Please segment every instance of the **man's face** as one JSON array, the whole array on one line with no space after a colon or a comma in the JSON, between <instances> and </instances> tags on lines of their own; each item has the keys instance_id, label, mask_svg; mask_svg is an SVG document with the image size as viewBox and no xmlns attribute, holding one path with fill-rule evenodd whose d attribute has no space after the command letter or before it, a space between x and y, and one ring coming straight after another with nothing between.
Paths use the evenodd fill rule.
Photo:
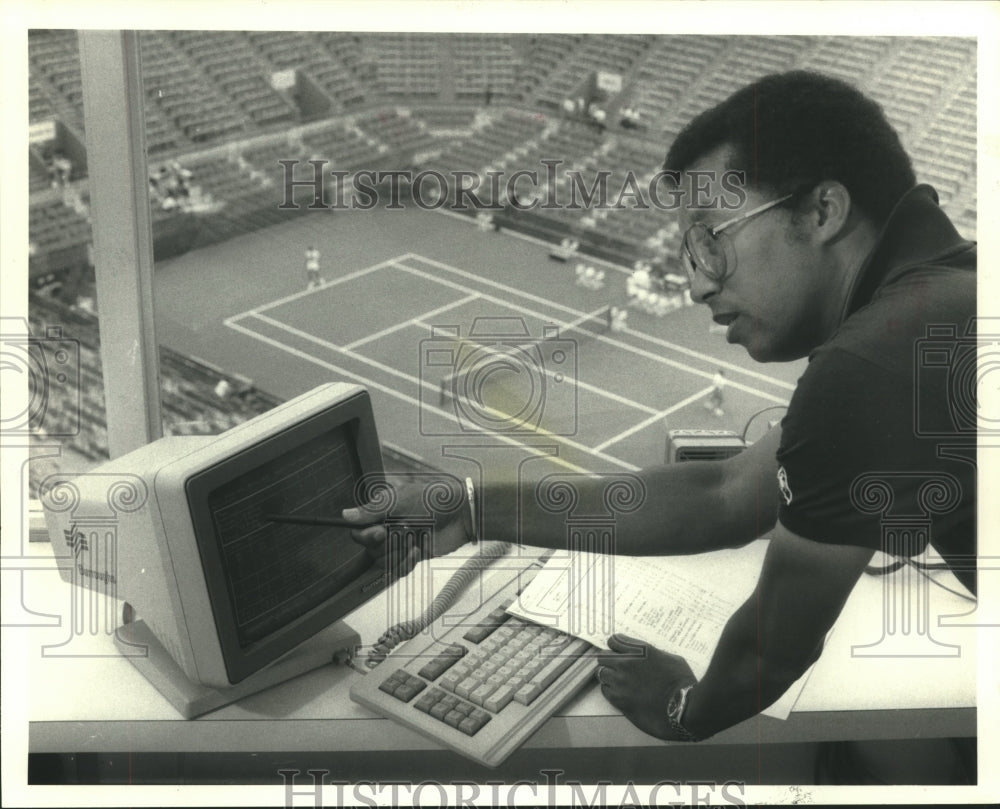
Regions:
<instances>
[{"instance_id":1,"label":"man's face","mask_svg":"<svg viewBox=\"0 0 1000 809\"><path fill-rule=\"evenodd\" d=\"M695 272L691 290L693 300L711 307L714 321L727 327L726 341L742 345L754 359L763 362L793 360L805 355L823 341L817 330L825 297L822 281L821 247L810 240L807 225L793 223L791 207L780 205L724 229L717 238L730 244L718 246L727 256L727 277L721 282L711 280L700 270ZM735 200L732 190L722 188L721 177L733 167L727 161L729 148L724 146L705 154L688 168L682 187L691 190L693 172L709 172L713 179L709 182L700 174L697 185L710 191L694 200L689 195L680 212L682 233L695 222L718 226L774 199L776 195L750 188L746 188L746 202L739 208L707 207L711 199Z\"/></svg>"}]
</instances>

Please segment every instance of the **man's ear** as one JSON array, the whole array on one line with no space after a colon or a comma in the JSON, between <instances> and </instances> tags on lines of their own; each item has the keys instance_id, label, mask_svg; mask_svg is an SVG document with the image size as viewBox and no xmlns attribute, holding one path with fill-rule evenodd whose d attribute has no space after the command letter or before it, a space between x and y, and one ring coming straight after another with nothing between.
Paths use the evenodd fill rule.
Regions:
<instances>
[{"instance_id":1,"label":"man's ear","mask_svg":"<svg viewBox=\"0 0 1000 809\"><path fill-rule=\"evenodd\" d=\"M821 243L829 243L844 235L852 210L852 201L849 191L841 183L834 181L824 181L816 186L811 193L813 205L813 219L816 229L816 236Z\"/></svg>"}]
</instances>

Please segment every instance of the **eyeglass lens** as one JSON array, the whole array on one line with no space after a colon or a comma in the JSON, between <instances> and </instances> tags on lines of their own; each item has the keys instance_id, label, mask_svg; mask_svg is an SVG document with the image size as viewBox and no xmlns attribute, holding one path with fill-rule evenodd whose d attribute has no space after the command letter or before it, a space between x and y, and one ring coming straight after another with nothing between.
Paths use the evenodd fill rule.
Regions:
<instances>
[{"instance_id":1,"label":"eyeglass lens","mask_svg":"<svg viewBox=\"0 0 1000 809\"><path fill-rule=\"evenodd\" d=\"M727 257L723 238L713 238L708 228L701 223L692 227L687 236L687 247L691 257L695 263L695 267L690 266L691 262L687 262L689 274L696 268L701 269L710 279L719 280L725 276L727 265Z\"/></svg>"}]
</instances>

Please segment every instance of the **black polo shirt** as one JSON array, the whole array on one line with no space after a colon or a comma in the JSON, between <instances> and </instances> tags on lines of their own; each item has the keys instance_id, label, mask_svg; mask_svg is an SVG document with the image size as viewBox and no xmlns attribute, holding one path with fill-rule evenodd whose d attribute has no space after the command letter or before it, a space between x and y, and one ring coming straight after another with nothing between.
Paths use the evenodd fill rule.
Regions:
<instances>
[{"instance_id":1,"label":"black polo shirt","mask_svg":"<svg viewBox=\"0 0 1000 809\"><path fill-rule=\"evenodd\" d=\"M976 245L963 239L937 204L936 191L921 184L901 199L854 283L837 332L811 354L782 423L782 437L778 454L779 520L787 529L810 540L862 546L906 557L922 552L929 541L971 591L975 593L976 513L975 423L976 391Z\"/></svg>"}]
</instances>

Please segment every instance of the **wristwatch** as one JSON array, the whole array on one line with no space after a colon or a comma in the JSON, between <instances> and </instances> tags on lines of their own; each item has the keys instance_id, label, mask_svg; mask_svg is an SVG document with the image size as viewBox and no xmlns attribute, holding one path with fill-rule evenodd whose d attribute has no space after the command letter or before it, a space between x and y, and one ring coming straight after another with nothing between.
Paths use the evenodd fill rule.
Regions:
<instances>
[{"instance_id":1,"label":"wristwatch","mask_svg":"<svg viewBox=\"0 0 1000 809\"><path fill-rule=\"evenodd\" d=\"M686 686L680 687L674 691L668 701L667 710L667 718L671 728L684 741L695 742L700 740L692 733L683 725L683 717L687 703L688 694L694 686L693 683Z\"/></svg>"}]
</instances>

